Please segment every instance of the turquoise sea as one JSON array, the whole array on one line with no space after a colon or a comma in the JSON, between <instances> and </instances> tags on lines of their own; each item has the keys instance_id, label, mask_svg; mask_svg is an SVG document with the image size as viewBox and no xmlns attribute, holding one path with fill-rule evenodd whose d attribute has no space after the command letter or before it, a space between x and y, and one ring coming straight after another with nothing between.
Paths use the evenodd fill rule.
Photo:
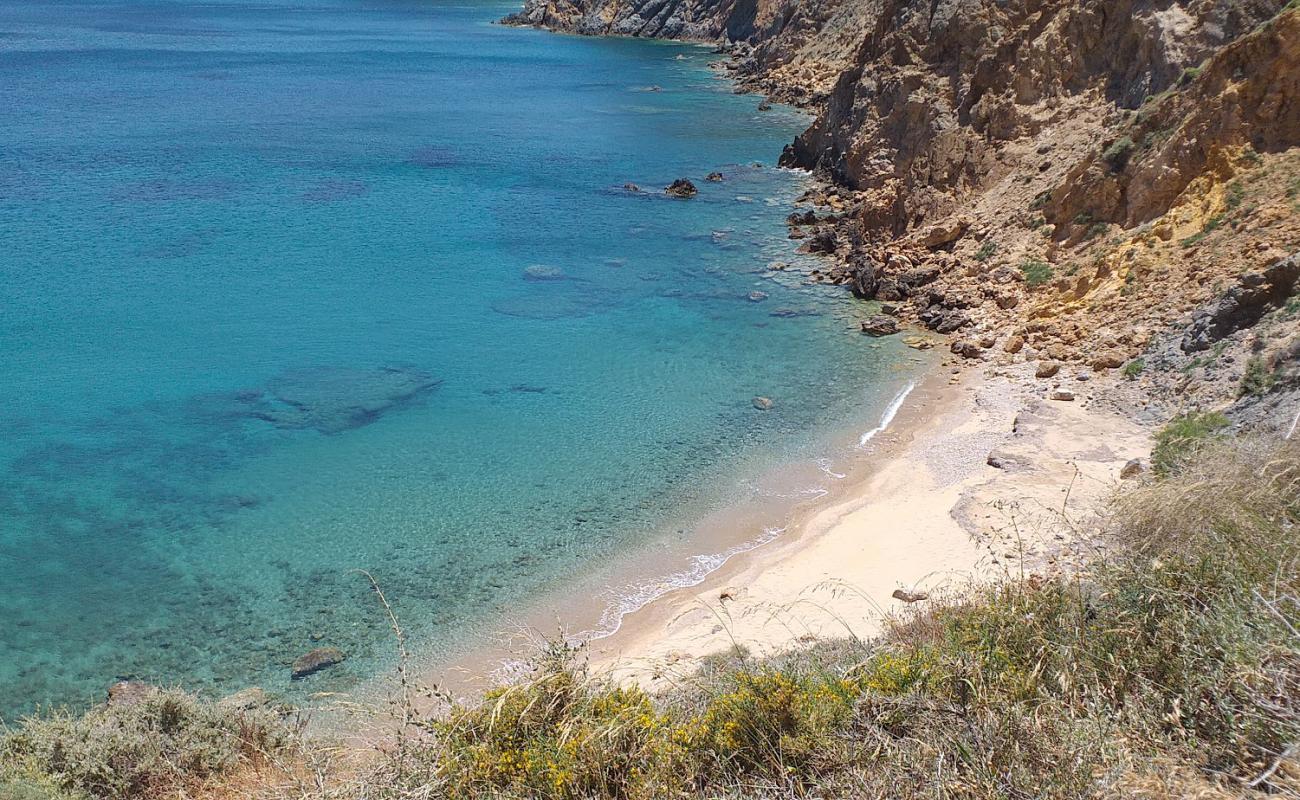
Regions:
<instances>
[{"instance_id":1,"label":"turquoise sea","mask_svg":"<svg viewBox=\"0 0 1300 800\"><path fill-rule=\"evenodd\" d=\"M869 343L852 329L862 310L839 289L816 287L769 262L801 263L782 223L807 179L773 167L780 150L809 120L789 108L763 113L708 69L709 51L681 44L569 37L492 25L513 3L388 0L0 0L0 717L52 703L89 704L120 676L162 681L214 693L256 684L291 698L355 688L387 663L388 628L359 568L381 581L418 649L436 655L499 629L537 597L626 558L647 576L694 575L718 561L664 555L690 553L691 520L762 494L758 477L791 460L833 464L846 432L869 429L915 368L897 343ZM320 644L344 648L348 662L303 681L289 681L288 662ZM672 201L659 190L681 175L696 180L699 197ZM614 587L590 601L619 609L631 601ZM816 494L839 473L827 467L799 491ZM772 410L756 411L753 396L773 398ZM766 534L736 530L738 544Z\"/></svg>"}]
</instances>

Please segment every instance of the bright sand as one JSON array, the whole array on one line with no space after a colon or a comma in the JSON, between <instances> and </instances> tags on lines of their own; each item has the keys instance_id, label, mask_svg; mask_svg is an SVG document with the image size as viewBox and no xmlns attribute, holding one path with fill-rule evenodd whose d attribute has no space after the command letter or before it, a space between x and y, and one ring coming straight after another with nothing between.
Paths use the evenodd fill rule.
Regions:
<instances>
[{"instance_id":1,"label":"bright sand","mask_svg":"<svg viewBox=\"0 0 1300 800\"><path fill-rule=\"evenodd\" d=\"M1125 462L1149 453L1149 434L1134 422L1088 402L1080 383L1076 402L1045 400L1046 383L971 374L955 384L936 377L917 389L890 428L881 434L871 471L852 488L803 514L777 542L737 557L696 587L673 592L627 617L619 632L588 645L593 667L653 688L692 668L697 658L739 645L756 654L766 654L826 637L872 635L904 603L890 596L897 589L938 593L1031 570L1069 569L1092 546L1086 534L1088 519L1116 491Z\"/></svg>"}]
</instances>

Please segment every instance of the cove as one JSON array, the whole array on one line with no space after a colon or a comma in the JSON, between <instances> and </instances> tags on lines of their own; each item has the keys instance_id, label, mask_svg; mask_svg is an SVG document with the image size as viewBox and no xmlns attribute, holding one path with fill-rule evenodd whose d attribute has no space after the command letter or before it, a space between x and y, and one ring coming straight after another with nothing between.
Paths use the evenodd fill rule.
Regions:
<instances>
[{"instance_id":1,"label":"cove","mask_svg":"<svg viewBox=\"0 0 1300 800\"><path fill-rule=\"evenodd\" d=\"M487 634L538 596L616 558L640 558L662 539L688 553L691 520L763 494L755 478L794 460L833 457L846 431L868 431L917 368L904 347L853 333L864 312L841 289L808 285L783 222L808 179L770 165L808 119L789 108L763 112L708 70L709 51L681 44L568 37L493 25L513 4L325 0L0 3L0 563L0 718L48 705L98 702L109 682L128 676L217 694L256 684L289 699L355 688L388 663L387 627L360 569L375 575L419 648L435 653ZM294 682L288 664L316 645L342 648L347 662ZM697 561L644 558L645 576L693 574ZM666 198L661 189L684 175L701 189L692 200ZM798 490L814 494L831 469ZM736 531L737 543L765 533Z\"/></svg>"}]
</instances>

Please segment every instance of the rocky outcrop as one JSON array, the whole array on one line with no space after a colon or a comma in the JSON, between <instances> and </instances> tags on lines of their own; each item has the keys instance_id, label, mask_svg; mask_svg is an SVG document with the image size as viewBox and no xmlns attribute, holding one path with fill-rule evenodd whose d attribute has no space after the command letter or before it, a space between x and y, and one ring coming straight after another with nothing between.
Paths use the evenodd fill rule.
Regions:
<instances>
[{"instance_id":1,"label":"rocky outcrop","mask_svg":"<svg viewBox=\"0 0 1300 800\"><path fill-rule=\"evenodd\" d=\"M1261 271L1280 247L1290 252L1300 238L1300 156L1292 157L1300 143L1300 9L1284 9L1285 0L935 0L679 0L530 0L511 21L585 33L675 37L716 42L728 59L720 65L744 88L811 108L816 120L784 151L782 164L809 169L827 181L805 195L789 223L802 251L826 257L808 280L844 285L859 297L888 302L900 320L959 337L993 363L1051 361L1086 365L1097 370L1125 369L1163 332L1194 309L1211 303L1242 275ZM1214 338L1218 323L1201 319L1189 334L1189 347ZM1238 301L1250 305L1253 289L1244 286Z\"/></svg>"},{"instance_id":2,"label":"rocky outcrop","mask_svg":"<svg viewBox=\"0 0 1300 800\"><path fill-rule=\"evenodd\" d=\"M1244 274L1238 282L1210 304L1194 313L1191 324L1182 340L1181 347L1185 353L1203 351L1230 334L1254 324L1270 311L1279 308L1296 290L1300 275L1300 254L1296 254L1261 271Z\"/></svg>"},{"instance_id":3,"label":"rocky outcrop","mask_svg":"<svg viewBox=\"0 0 1300 800\"><path fill-rule=\"evenodd\" d=\"M666 194L673 197L685 199L693 197L698 194L698 190L690 180L682 178L675 180L664 190Z\"/></svg>"}]
</instances>

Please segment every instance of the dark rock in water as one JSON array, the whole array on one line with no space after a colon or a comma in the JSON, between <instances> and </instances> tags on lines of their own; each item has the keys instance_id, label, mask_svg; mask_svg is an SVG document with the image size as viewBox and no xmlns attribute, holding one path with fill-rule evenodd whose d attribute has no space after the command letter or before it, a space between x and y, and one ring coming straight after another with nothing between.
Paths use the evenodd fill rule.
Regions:
<instances>
[{"instance_id":1,"label":"dark rock in water","mask_svg":"<svg viewBox=\"0 0 1300 800\"><path fill-rule=\"evenodd\" d=\"M802 212L796 211L788 215L786 220L788 225L811 225L817 223L818 219L815 210L810 209Z\"/></svg>"},{"instance_id":2,"label":"dark rock in water","mask_svg":"<svg viewBox=\"0 0 1300 800\"><path fill-rule=\"evenodd\" d=\"M877 337L895 334L899 331L899 327L897 323L893 318L882 315L876 315L861 323L861 329L863 333Z\"/></svg>"},{"instance_id":3,"label":"dark rock in water","mask_svg":"<svg viewBox=\"0 0 1300 800\"><path fill-rule=\"evenodd\" d=\"M706 180L713 182L720 182L724 180L723 173L714 171L710 173L706 176Z\"/></svg>"},{"instance_id":4,"label":"dark rock in water","mask_svg":"<svg viewBox=\"0 0 1300 800\"><path fill-rule=\"evenodd\" d=\"M758 104L757 111L770 111L773 107L771 103L767 101L763 101Z\"/></svg>"},{"instance_id":5,"label":"dark rock in water","mask_svg":"<svg viewBox=\"0 0 1300 800\"><path fill-rule=\"evenodd\" d=\"M340 663L346 659L346 655L339 649L331 647L315 648L292 662L291 677L296 680Z\"/></svg>"},{"instance_id":6,"label":"dark rock in water","mask_svg":"<svg viewBox=\"0 0 1300 800\"><path fill-rule=\"evenodd\" d=\"M547 392L547 387L527 384L517 384L510 387L510 391L517 393L534 394L541 394Z\"/></svg>"},{"instance_id":7,"label":"dark rock in water","mask_svg":"<svg viewBox=\"0 0 1300 800\"><path fill-rule=\"evenodd\" d=\"M421 370L399 367L384 367L373 369L341 367L320 367L288 371L273 379L261 392L243 392L236 396L243 415L268 422L282 429L295 430L314 429L326 434L335 434L371 423L387 412L405 407L417 401L438 387L442 381Z\"/></svg>"},{"instance_id":8,"label":"dark rock in water","mask_svg":"<svg viewBox=\"0 0 1300 800\"><path fill-rule=\"evenodd\" d=\"M770 296L765 292L756 290L750 292L748 295L748 299L752 302L761 302Z\"/></svg>"},{"instance_id":9,"label":"dark rock in water","mask_svg":"<svg viewBox=\"0 0 1300 800\"><path fill-rule=\"evenodd\" d=\"M1248 273L1241 276L1238 283L1216 299L1193 314L1192 322L1181 342L1181 349L1185 354L1207 349L1220 340L1236 331L1254 324L1268 312L1286 302L1300 282L1300 253L1271 265L1262 271Z\"/></svg>"},{"instance_id":10,"label":"dark rock in water","mask_svg":"<svg viewBox=\"0 0 1300 800\"><path fill-rule=\"evenodd\" d=\"M640 193L644 191L637 184L630 182L623 184L624 190L630 193Z\"/></svg>"},{"instance_id":11,"label":"dark rock in water","mask_svg":"<svg viewBox=\"0 0 1300 800\"><path fill-rule=\"evenodd\" d=\"M685 178L679 178L665 189L665 193L672 197L683 198L690 198L698 194L698 190L690 180Z\"/></svg>"},{"instance_id":12,"label":"dark rock in water","mask_svg":"<svg viewBox=\"0 0 1300 800\"><path fill-rule=\"evenodd\" d=\"M808 252L825 254L834 253L838 247L838 234L832 226L824 226L816 229L807 240L803 247Z\"/></svg>"},{"instance_id":13,"label":"dark rock in water","mask_svg":"<svg viewBox=\"0 0 1300 800\"><path fill-rule=\"evenodd\" d=\"M563 280L566 276L562 269L553 266L537 264L528 266L524 269L523 273L525 280L536 281L546 281Z\"/></svg>"},{"instance_id":14,"label":"dark rock in water","mask_svg":"<svg viewBox=\"0 0 1300 800\"><path fill-rule=\"evenodd\" d=\"M874 299L877 295L880 283L879 276L879 270L875 263L868 256L857 259L849 268L850 280L850 289L855 296L864 299Z\"/></svg>"},{"instance_id":15,"label":"dark rock in water","mask_svg":"<svg viewBox=\"0 0 1300 800\"><path fill-rule=\"evenodd\" d=\"M617 293L585 286L579 281L550 280L537 282L528 294L511 298L504 298L493 303L492 308L495 312L512 317L547 320L584 317L605 312L617 306L621 301ZM642 279L650 279L641 274Z\"/></svg>"},{"instance_id":16,"label":"dark rock in water","mask_svg":"<svg viewBox=\"0 0 1300 800\"><path fill-rule=\"evenodd\" d=\"M795 309L782 307L769 312L769 316L780 318L792 318L810 316L819 316L820 312L808 309Z\"/></svg>"},{"instance_id":17,"label":"dark rock in water","mask_svg":"<svg viewBox=\"0 0 1300 800\"><path fill-rule=\"evenodd\" d=\"M129 707L137 705L158 692L158 687L136 680L121 680L110 686L107 693L107 706L112 707Z\"/></svg>"},{"instance_id":18,"label":"dark rock in water","mask_svg":"<svg viewBox=\"0 0 1300 800\"><path fill-rule=\"evenodd\" d=\"M769 410L773 408L773 401L769 398L761 396L756 396L751 401L754 408L758 410L765 411Z\"/></svg>"}]
</instances>

